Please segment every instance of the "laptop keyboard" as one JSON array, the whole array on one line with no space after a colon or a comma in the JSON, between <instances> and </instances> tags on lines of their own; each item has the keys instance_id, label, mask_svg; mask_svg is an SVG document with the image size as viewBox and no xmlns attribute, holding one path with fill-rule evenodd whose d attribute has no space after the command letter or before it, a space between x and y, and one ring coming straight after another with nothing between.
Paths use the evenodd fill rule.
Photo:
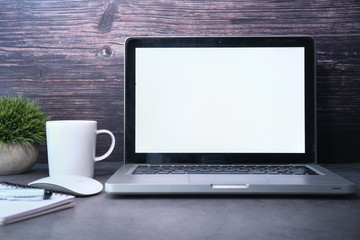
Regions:
<instances>
[{"instance_id":1,"label":"laptop keyboard","mask_svg":"<svg viewBox=\"0 0 360 240\"><path fill-rule=\"evenodd\" d=\"M310 169L304 166L274 165L268 166L270 165L141 165L136 168L133 174L254 174L289 175L317 175L317 173Z\"/></svg>"}]
</instances>

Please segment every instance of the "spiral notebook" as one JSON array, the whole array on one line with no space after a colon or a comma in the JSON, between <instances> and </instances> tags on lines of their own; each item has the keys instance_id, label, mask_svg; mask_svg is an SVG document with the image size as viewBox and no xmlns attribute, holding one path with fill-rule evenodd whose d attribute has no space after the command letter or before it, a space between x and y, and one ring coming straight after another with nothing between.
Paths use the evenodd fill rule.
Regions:
<instances>
[{"instance_id":1,"label":"spiral notebook","mask_svg":"<svg viewBox=\"0 0 360 240\"><path fill-rule=\"evenodd\" d=\"M8 224L41 215L72 207L75 205L74 196L60 193L53 193L50 199L36 201L32 200L24 201L18 201L0 200L0 225ZM29 186L20 184L16 184L7 182L0 182L0 189L7 188L29 188Z\"/></svg>"}]
</instances>

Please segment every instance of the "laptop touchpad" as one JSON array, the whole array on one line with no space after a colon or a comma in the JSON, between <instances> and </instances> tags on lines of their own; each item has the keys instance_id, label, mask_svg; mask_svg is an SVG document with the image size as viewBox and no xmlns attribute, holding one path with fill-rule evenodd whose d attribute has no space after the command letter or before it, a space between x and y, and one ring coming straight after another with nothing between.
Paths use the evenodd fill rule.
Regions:
<instances>
[{"instance_id":1,"label":"laptop touchpad","mask_svg":"<svg viewBox=\"0 0 360 240\"><path fill-rule=\"evenodd\" d=\"M244 175L193 175L189 175L189 183L199 183L220 184L265 184L269 183L268 179L265 177L257 175L258 176Z\"/></svg>"}]
</instances>

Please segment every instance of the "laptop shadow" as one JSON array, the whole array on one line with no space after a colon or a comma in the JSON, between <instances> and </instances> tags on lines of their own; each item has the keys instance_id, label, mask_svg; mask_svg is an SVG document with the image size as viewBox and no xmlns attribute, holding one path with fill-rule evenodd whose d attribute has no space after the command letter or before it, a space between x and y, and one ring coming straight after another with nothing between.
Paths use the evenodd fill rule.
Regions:
<instances>
[{"instance_id":1,"label":"laptop shadow","mask_svg":"<svg viewBox=\"0 0 360 240\"><path fill-rule=\"evenodd\" d=\"M352 193L354 194L342 195L304 195L298 194L294 195L290 195L280 194L282 195L273 194L259 195L261 194L242 195L228 194L230 195L222 194L145 194L147 195L141 194L134 195L132 194L107 194L106 198L109 199L170 199L269 199L274 200L279 199L283 200L286 199L290 199L321 200L356 200L360 199L359 193Z\"/></svg>"}]
</instances>

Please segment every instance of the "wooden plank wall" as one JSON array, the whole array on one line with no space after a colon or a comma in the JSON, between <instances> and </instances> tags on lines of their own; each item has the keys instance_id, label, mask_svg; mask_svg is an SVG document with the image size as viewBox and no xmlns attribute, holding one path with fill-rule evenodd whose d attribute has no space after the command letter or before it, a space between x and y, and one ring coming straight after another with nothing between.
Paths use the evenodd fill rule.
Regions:
<instances>
[{"instance_id":1,"label":"wooden plank wall","mask_svg":"<svg viewBox=\"0 0 360 240\"><path fill-rule=\"evenodd\" d=\"M64 119L90 119L98 121L99 128L107 128L116 134L117 148L108 161L122 161L123 113L123 41L130 36L223 36L296 35L300 34L313 35L317 42L318 133L320 162L360 162L360 74L359 43L360 27L360 3L356 0L330 1L326 0L312 1L260 0L256 1L250 0L237 1L233 0L185 0L181 1L169 0L46 0L0 0L0 96L21 94L36 101L53 120ZM98 155L105 152L108 145L106 137L99 137ZM40 162L46 162L46 146L44 142L41 146Z\"/></svg>"}]
</instances>

